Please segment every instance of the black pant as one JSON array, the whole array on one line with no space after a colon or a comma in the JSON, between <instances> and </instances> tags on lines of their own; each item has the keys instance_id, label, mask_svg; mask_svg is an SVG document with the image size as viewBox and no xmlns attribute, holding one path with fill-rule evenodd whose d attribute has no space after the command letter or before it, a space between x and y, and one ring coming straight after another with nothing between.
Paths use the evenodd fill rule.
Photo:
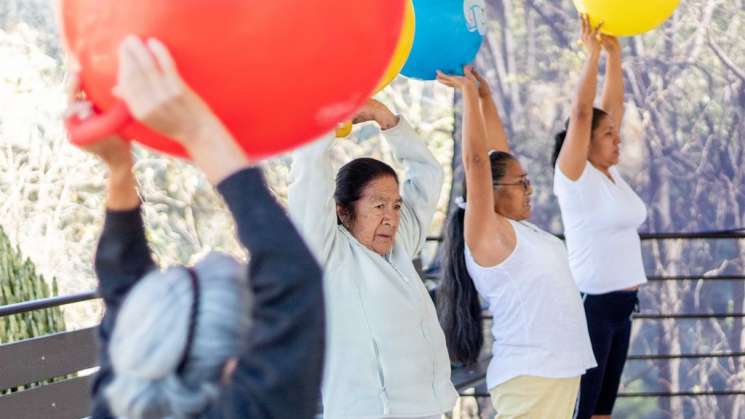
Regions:
<instances>
[{"instance_id":1,"label":"black pant","mask_svg":"<svg viewBox=\"0 0 745 419\"><path fill-rule=\"evenodd\" d=\"M593 350L598 366L587 371L581 379L579 402L575 418L580 419L587 419L594 415L611 415L617 395L619 384L628 353L631 329L631 316L638 306L638 291L618 291L599 295L583 294L584 304L590 338L592 343Z\"/></svg>"}]
</instances>

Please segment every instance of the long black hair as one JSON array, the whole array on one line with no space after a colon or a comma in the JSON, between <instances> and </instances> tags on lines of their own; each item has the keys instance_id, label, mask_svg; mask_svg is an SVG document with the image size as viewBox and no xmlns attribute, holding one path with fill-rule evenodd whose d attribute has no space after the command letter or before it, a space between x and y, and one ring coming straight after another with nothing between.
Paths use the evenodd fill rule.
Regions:
<instances>
[{"instance_id":1,"label":"long black hair","mask_svg":"<svg viewBox=\"0 0 745 419\"><path fill-rule=\"evenodd\" d=\"M445 232L443 265L441 279L436 295L438 316L445 335L448 351L453 362L469 365L477 362L484 340L481 303L473 281L466 269L464 230L465 209L456 207L450 215ZM498 183L505 175L508 163L515 158L507 152L492 151L490 155L492 183ZM465 197L467 186L464 181L463 193Z\"/></svg>"},{"instance_id":2,"label":"long black hair","mask_svg":"<svg viewBox=\"0 0 745 419\"><path fill-rule=\"evenodd\" d=\"M565 124L565 129L555 135L554 142L554 148L552 158L552 167L555 167L566 137L569 124L570 120L568 119ZM608 113L601 109L597 108L593 108L593 113L592 117L591 130L594 131L598 127L600 123L604 118L608 116Z\"/></svg>"},{"instance_id":3,"label":"long black hair","mask_svg":"<svg viewBox=\"0 0 745 419\"><path fill-rule=\"evenodd\" d=\"M371 182L381 177L388 176L392 176L398 184L398 177L394 169L384 162L371 158L358 158L349 162L340 168L336 176L336 186L334 196L335 202L342 207L343 212L348 214L350 221L354 221L356 217L354 209L354 203L359 200L365 187ZM338 224L342 224L341 219L337 218Z\"/></svg>"}]
</instances>

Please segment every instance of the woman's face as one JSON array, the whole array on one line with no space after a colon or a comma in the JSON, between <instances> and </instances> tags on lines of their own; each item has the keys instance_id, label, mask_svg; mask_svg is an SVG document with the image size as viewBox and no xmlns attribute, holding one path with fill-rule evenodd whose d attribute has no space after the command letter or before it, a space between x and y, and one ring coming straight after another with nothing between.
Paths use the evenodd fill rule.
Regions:
<instances>
[{"instance_id":1,"label":"woman's face","mask_svg":"<svg viewBox=\"0 0 745 419\"><path fill-rule=\"evenodd\" d=\"M507 218L518 221L528 219L532 213L531 198L533 190L527 175L518 160L512 160L508 161L505 176L494 185L495 212Z\"/></svg>"},{"instance_id":2,"label":"woman's face","mask_svg":"<svg viewBox=\"0 0 745 419\"><path fill-rule=\"evenodd\" d=\"M606 116L602 118L597 127L593 130L588 158L594 165L606 169L619 163L620 154L620 136L617 128L611 118Z\"/></svg>"},{"instance_id":3,"label":"woman's face","mask_svg":"<svg viewBox=\"0 0 745 419\"><path fill-rule=\"evenodd\" d=\"M337 213L343 224L358 241L369 249L381 255L389 253L393 246L400 220L400 210L402 203L398 183L393 176L382 176L368 183L363 190L360 199L353 204L355 216L351 217L341 206L337 206Z\"/></svg>"}]
</instances>

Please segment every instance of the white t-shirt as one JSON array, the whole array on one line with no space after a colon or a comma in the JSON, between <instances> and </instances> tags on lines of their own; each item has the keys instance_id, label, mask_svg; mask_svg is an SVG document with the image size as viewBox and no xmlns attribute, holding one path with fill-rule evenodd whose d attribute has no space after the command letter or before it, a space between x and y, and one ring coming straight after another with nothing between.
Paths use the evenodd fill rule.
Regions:
<instances>
[{"instance_id":1,"label":"white t-shirt","mask_svg":"<svg viewBox=\"0 0 745 419\"><path fill-rule=\"evenodd\" d=\"M640 285L647 282L643 263L638 228L645 221L647 213L646 205L622 178L614 166L609 169L614 182L588 162L583 173L577 181L573 181L566 177L557 166L554 178L554 192L558 199L564 226L571 269L580 291L591 294L603 294Z\"/></svg>"},{"instance_id":2,"label":"white t-shirt","mask_svg":"<svg viewBox=\"0 0 745 419\"><path fill-rule=\"evenodd\" d=\"M466 266L479 294L488 304L489 311L493 317L492 332L493 339L492 358L487 370L487 385L490 389L514 377L525 375L550 378L565 378L581 376L588 369L596 365L587 327L582 301L571 274L564 244L557 238L526 222L510 221L515 231L517 240L515 249L505 261L493 267L482 267L475 262L467 246L465 252Z\"/></svg>"}]
</instances>

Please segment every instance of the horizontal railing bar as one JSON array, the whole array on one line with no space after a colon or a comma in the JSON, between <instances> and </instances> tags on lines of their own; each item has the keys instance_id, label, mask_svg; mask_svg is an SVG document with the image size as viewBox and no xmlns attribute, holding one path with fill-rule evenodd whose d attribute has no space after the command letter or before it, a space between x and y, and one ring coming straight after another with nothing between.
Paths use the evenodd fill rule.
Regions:
<instances>
[{"instance_id":1,"label":"horizontal railing bar","mask_svg":"<svg viewBox=\"0 0 745 419\"><path fill-rule=\"evenodd\" d=\"M644 313L634 314L633 319L650 320L682 319L717 319L740 318L745 318L745 313L708 313L672 314L663 314Z\"/></svg>"},{"instance_id":2,"label":"horizontal railing bar","mask_svg":"<svg viewBox=\"0 0 745 419\"><path fill-rule=\"evenodd\" d=\"M713 275L709 276L701 275L686 275L664 276L655 275L653 276L647 276L648 281L652 282L659 281L703 281L741 281L745 280L745 275Z\"/></svg>"},{"instance_id":3,"label":"horizontal railing bar","mask_svg":"<svg viewBox=\"0 0 745 419\"><path fill-rule=\"evenodd\" d=\"M656 276L647 276L649 282L683 281L703 281L707 282L722 281L730 281L734 282L745 281L745 275L719 275L715 276L695 275ZM424 279L439 279L439 275L426 274L422 275Z\"/></svg>"},{"instance_id":4,"label":"horizontal railing bar","mask_svg":"<svg viewBox=\"0 0 745 419\"><path fill-rule=\"evenodd\" d=\"M653 397L653 398L676 397L701 397L724 396L734 396L745 395L745 391L741 390L727 390L723 391L673 392L644 392L620 393L616 396L626 398L648 398ZM460 394L460 397L489 398L491 394L485 393L475 393L471 394Z\"/></svg>"},{"instance_id":5,"label":"horizontal railing bar","mask_svg":"<svg viewBox=\"0 0 745 419\"><path fill-rule=\"evenodd\" d=\"M745 313L715 313L711 314L705 313L697 314L693 313L689 314L663 314L642 313L638 314L634 314L632 318L643 320L654 320L677 319L710 319L745 318ZM485 320L492 320L492 316L486 315L481 318Z\"/></svg>"},{"instance_id":6,"label":"horizontal railing bar","mask_svg":"<svg viewBox=\"0 0 745 419\"><path fill-rule=\"evenodd\" d=\"M745 352L732 352L730 353L720 353L702 354L698 353L692 354L661 354L639 355L630 355L626 358L629 360L662 360L685 359L727 358L745 357Z\"/></svg>"},{"instance_id":7,"label":"horizontal railing bar","mask_svg":"<svg viewBox=\"0 0 745 419\"><path fill-rule=\"evenodd\" d=\"M86 292L70 295L53 297L23 302L0 306L0 317L23 313L43 309L65 305L96 299L98 297L95 291Z\"/></svg>"},{"instance_id":8,"label":"horizontal railing bar","mask_svg":"<svg viewBox=\"0 0 745 419\"><path fill-rule=\"evenodd\" d=\"M727 230L723 231L701 232L692 232L688 233L684 232L660 233L640 233L639 235L641 240L645 241L654 240L706 240L710 239L715 240L736 239L738 240L745 239L745 230ZM440 236L431 236L426 239L427 241L442 242L444 237ZM564 239L564 234L554 234L557 238Z\"/></svg>"},{"instance_id":9,"label":"horizontal railing bar","mask_svg":"<svg viewBox=\"0 0 745 419\"><path fill-rule=\"evenodd\" d=\"M722 391L701 391L679 392L633 392L627 393L623 392L618 394L618 397L631 398L647 398L654 397L652 398L669 397L696 397L719 396L734 396L745 395L745 391L741 390L724 390Z\"/></svg>"}]
</instances>

